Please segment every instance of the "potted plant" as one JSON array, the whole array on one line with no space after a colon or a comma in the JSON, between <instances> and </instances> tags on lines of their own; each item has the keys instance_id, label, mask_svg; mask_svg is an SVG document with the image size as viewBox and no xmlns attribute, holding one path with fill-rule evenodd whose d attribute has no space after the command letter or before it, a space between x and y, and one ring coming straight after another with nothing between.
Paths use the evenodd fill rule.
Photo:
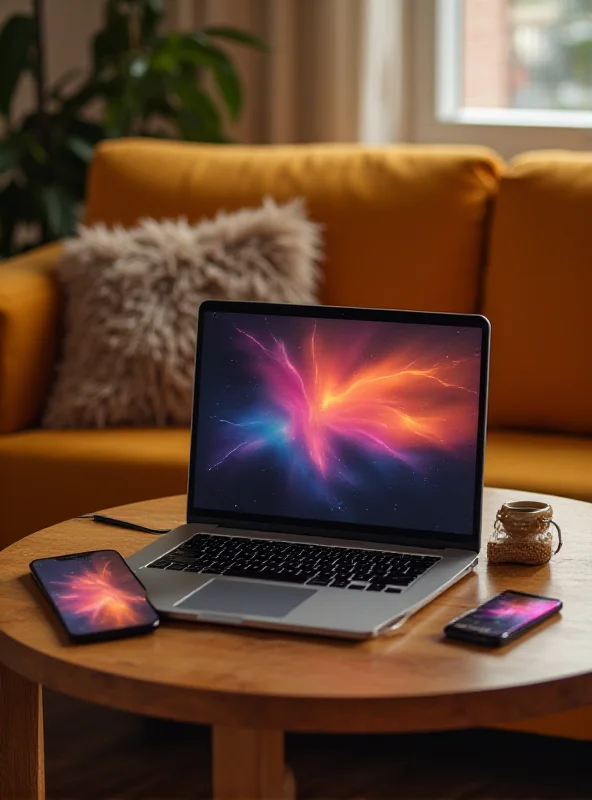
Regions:
<instances>
[{"instance_id":1,"label":"potted plant","mask_svg":"<svg viewBox=\"0 0 592 800\"><path fill-rule=\"evenodd\" d=\"M161 32L164 0L106 0L103 25L92 40L91 67L88 76L72 70L48 87L44 69L44 9L42 0L34 0L31 15L16 14L7 19L0 32L0 257L73 233L85 192L86 173L94 145L103 138L148 135L217 143L230 142L225 130L225 113L232 119L238 117L243 105L243 88L235 64L220 42L231 41L264 51L264 42L248 33L231 27L208 27L186 32ZM13 112L13 100L20 81L27 74L32 75L36 89L35 110L18 119ZM202 79L206 73L213 77L207 89ZM29 233L23 246L23 229Z\"/></svg>"}]
</instances>

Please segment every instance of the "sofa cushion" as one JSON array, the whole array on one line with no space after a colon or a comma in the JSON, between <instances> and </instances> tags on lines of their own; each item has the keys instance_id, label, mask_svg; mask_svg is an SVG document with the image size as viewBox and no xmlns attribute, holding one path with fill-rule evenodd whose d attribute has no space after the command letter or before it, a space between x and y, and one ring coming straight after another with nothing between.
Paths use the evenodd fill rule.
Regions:
<instances>
[{"instance_id":1,"label":"sofa cushion","mask_svg":"<svg viewBox=\"0 0 592 800\"><path fill-rule=\"evenodd\" d=\"M125 503L186 492L189 449L189 431L184 428L156 429L121 429L78 431L26 431L0 437L0 460L2 476L0 483L0 507L2 511L2 525L0 529L0 549L34 531L74 516Z\"/></svg>"},{"instance_id":2,"label":"sofa cushion","mask_svg":"<svg viewBox=\"0 0 592 800\"><path fill-rule=\"evenodd\" d=\"M38 529L74 516L129 502L186 492L189 445L189 431L183 428L157 429L119 429L96 431L27 431L0 437L0 460L3 478L0 482L0 505L3 523L0 532L0 548ZM496 430L488 432L486 456L486 484L569 496L592 502L592 439Z\"/></svg>"},{"instance_id":3,"label":"sofa cushion","mask_svg":"<svg viewBox=\"0 0 592 800\"><path fill-rule=\"evenodd\" d=\"M299 200L280 206L267 199L262 206L229 214L219 213L215 218L191 226L183 219L161 222L145 219L131 229L109 228L102 224L79 229L79 236L67 242L57 268L67 294L63 356L42 422L48 428L92 428L119 425L189 425L191 419L197 314L203 299L288 303L316 303L321 245L319 226L310 222Z\"/></svg>"},{"instance_id":4,"label":"sofa cushion","mask_svg":"<svg viewBox=\"0 0 592 800\"><path fill-rule=\"evenodd\" d=\"M548 494L555 494L592 502L592 438L567 436L518 431L494 430L488 432L486 450L485 485L506 488L513 488Z\"/></svg>"},{"instance_id":5,"label":"sofa cushion","mask_svg":"<svg viewBox=\"0 0 592 800\"><path fill-rule=\"evenodd\" d=\"M490 423L495 426L526 427L568 432L592 433L592 371L589 366L592 337L590 322L590 306L592 295L592 153L537 152L523 155L515 159L502 179L492 227L484 310L492 324Z\"/></svg>"},{"instance_id":6,"label":"sofa cushion","mask_svg":"<svg viewBox=\"0 0 592 800\"><path fill-rule=\"evenodd\" d=\"M326 247L324 302L331 304L468 312L476 310L489 202L497 189L500 160L485 148L413 146L364 148L352 145L228 146L127 139L100 144L92 164L86 221L131 226L141 217L172 218L186 215L190 221L213 215L219 208L229 211L258 204L267 194L282 202L295 197L305 197L311 219L323 223Z\"/></svg>"},{"instance_id":7,"label":"sofa cushion","mask_svg":"<svg viewBox=\"0 0 592 800\"><path fill-rule=\"evenodd\" d=\"M62 247L59 243L52 243L0 262L0 435L13 432L36 423L51 381L56 353L61 307L59 287L53 272Z\"/></svg>"}]
</instances>

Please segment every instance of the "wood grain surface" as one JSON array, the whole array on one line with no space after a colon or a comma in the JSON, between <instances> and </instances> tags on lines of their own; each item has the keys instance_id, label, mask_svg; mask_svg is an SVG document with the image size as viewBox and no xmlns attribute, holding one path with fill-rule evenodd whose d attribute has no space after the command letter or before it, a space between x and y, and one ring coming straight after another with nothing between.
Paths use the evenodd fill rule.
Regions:
<instances>
[{"instance_id":1,"label":"wood grain surface","mask_svg":"<svg viewBox=\"0 0 592 800\"><path fill-rule=\"evenodd\" d=\"M45 794L43 760L44 752L42 702L42 692L41 687L0 664L0 799L7 800L26 798L26 800L43 800Z\"/></svg>"},{"instance_id":2,"label":"wood grain surface","mask_svg":"<svg viewBox=\"0 0 592 800\"><path fill-rule=\"evenodd\" d=\"M484 557L475 575L466 578L416 615L393 636L361 643L182 623L165 623L157 633L148 637L80 646L70 646L30 578L28 564L34 558L112 547L127 556L152 540L152 536L97 525L89 520L71 520L30 536L0 553L0 661L26 678L78 698L152 716L231 727L274 730L378 732L431 730L485 725L560 711L592 703L592 619L589 595L592 578L592 504L544 496L552 504L564 534L564 547L555 560L542 567L510 566L488 567ZM565 602L562 618L552 621L515 644L495 652L443 640L442 629L450 619L504 589L517 589L559 597ZM111 514L152 526L173 526L184 521L184 497L174 497L109 510ZM503 501L534 498L526 492L487 490L484 507L484 544L489 534L496 511Z\"/></svg>"},{"instance_id":3,"label":"wood grain surface","mask_svg":"<svg viewBox=\"0 0 592 800\"><path fill-rule=\"evenodd\" d=\"M292 768L298 788L298 800L444 800L582 800L592 797L589 766L592 755L592 743L487 729L474 729L412 734L286 734L286 758ZM57 800L212 800L213 792L210 778L211 736L209 727L152 719L70 698L45 690L44 695L47 799Z\"/></svg>"},{"instance_id":4,"label":"wood grain surface","mask_svg":"<svg viewBox=\"0 0 592 800\"><path fill-rule=\"evenodd\" d=\"M233 800L238 797L257 798L282 798L293 800L295 795L293 775L284 767L284 734L280 731L257 730L216 726L212 733L212 775L213 793L216 800Z\"/></svg>"}]
</instances>

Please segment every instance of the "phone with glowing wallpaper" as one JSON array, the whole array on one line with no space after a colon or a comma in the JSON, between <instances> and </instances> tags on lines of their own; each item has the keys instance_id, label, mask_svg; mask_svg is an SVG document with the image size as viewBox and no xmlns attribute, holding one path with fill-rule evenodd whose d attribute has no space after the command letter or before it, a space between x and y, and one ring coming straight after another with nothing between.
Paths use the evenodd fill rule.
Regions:
<instances>
[{"instance_id":1,"label":"phone with glowing wallpaper","mask_svg":"<svg viewBox=\"0 0 592 800\"><path fill-rule=\"evenodd\" d=\"M159 626L159 616L147 597L146 589L130 569L121 555L113 550L94 551L34 560L30 565L32 575L59 617L71 640L78 643L129 637L154 631Z\"/></svg>"},{"instance_id":2,"label":"phone with glowing wallpaper","mask_svg":"<svg viewBox=\"0 0 592 800\"><path fill-rule=\"evenodd\" d=\"M501 593L479 606L453 620L444 629L446 636L478 644L496 647L510 642L561 610L563 603L556 599L509 590Z\"/></svg>"}]
</instances>

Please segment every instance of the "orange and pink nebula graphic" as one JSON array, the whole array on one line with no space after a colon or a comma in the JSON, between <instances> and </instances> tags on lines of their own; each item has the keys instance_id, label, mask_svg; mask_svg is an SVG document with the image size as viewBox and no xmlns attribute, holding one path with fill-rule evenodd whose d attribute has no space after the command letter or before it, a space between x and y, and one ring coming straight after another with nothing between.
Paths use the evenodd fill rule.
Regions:
<instances>
[{"instance_id":1,"label":"orange and pink nebula graphic","mask_svg":"<svg viewBox=\"0 0 592 800\"><path fill-rule=\"evenodd\" d=\"M530 623L551 611L560 607L560 601L551 598L515 595L510 591L493 598L463 618L471 623L480 624L499 632L506 631L510 632Z\"/></svg>"},{"instance_id":2,"label":"orange and pink nebula graphic","mask_svg":"<svg viewBox=\"0 0 592 800\"><path fill-rule=\"evenodd\" d=\"M146 600L146 592L119 557L115 554L97 551L78 561L71 560L46 562L39 569L53 570L53 574L46 577L48 587L53 599L69 628L79 633L88 633L137 626L154 620L155 612Z\"/></svg>"},{"instance_id":3,"label":"orange and pink nebula graphic","mask_svg":"<svg viewBox=\"0 0 592 800\"><path fill-rule=\"evenodd\" d=\"M200 408L200 442L205 426L210 430L203 437L208 472L226 483L226 495L230 495L234 480L246 481L260 494L253 482L258 473L274 471L273 492L285 491L287 503L299 488L314 500L317 515L324 502L329 515L355 508L370 509L373 492L381 481L400 486L402 496L412 474L421 485L438 463L461 461L474 464L478 426L481 330L472 328L456 329L389 323L355 323L339 320L284 318L242 321L236 316L224 330L226 341L220 341L216 374L228 380L220 383L217 394L209 393L209 373L204 369L201 384L207 415ZM303 496L301 506L311 505ZM204 477L210 487L216 482Z\"/></svg>"}]
</instances>

